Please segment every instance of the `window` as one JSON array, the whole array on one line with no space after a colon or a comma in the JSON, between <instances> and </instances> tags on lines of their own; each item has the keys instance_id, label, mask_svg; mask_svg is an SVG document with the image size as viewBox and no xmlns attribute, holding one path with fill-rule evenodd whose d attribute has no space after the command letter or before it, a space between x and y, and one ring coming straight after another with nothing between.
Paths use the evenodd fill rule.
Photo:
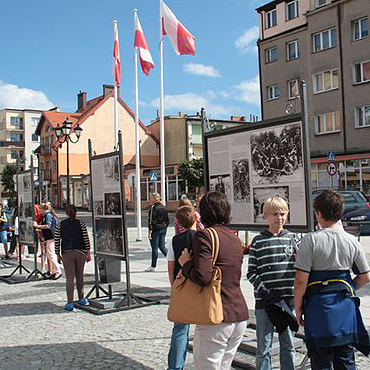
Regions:
<instances>
[{"instance_id":1,"label":"window","mask_svg":"<svg viewBox=\"0 0 370 370\"><path fill-rule=\"evenodd\" d=\"M367 62L363 62L355 64L354 69L354 75L355 83L360 83L365 82L370 80L370 61L365 61Z\"/></svg>"},{"instance_id":2,"label":"window","mask_svg":"<svg viewBox=\"0 0 370 370\"><path fill-rule=\"evenodd\" d=\"M38 124L40 120L40 118L36 117L31 117L31 126L32 126L36 127Z\"/></svg>"},{"instance_id":3,"label":"window","mask_svg":"<svg viewBox=\"0 0 370 370\"><path fill-rule=\"evenodd\" d=\"M13 127L14 126L21 128L22 124L22 120L21 117L17 117L13 116L14 117L10 117L10 123Z\"/></svg>"},{"instance_id":4,"label":"window","mask_svg":"<svg viewBox=\"0 0 370 370\"><path fill-rule=\"evenodd\" d=\"M12 159L16 159L23 158L24 157L24 153L21 151L16 150L12 150L11 153L11 157Z\"/></svg>"},{"instance_id":5,"label":"window","mask_svg":"<svg viewBox=\"0 0 370 370\"><path fill-rule=\"evenodd\" d=\"M271 47L273 48L266 49L265 52L266 64L269 63L271 63L277 61L277 47Z\"/></svg>"},{"instance_id":6,"label":"window","mask_svg":"<svg viewBox=\"0 0 370 370\"><path fill-rule=\"evenodd\" d=\"M336 34L336 28L332 28L332 29L327 30L317 33L313 35L313 51L316 52L334 47L337 45Z\"/></svg>"},{"instance_id":7,"label":"window","mask_svg":"<svg viewBox=\"0 0 370 370\"><path fill-rule=\"evenodd\" d=\"M10 141L15 142L19 142L23 140L23 136L22 134L14 133L12 133L14 132L10 133Z\"/></svg>"},{"instance_id":8,"label":"window","mask_svg":"<svg viewBox=\"0 0 370 370\"><path fill-rule=\"evenodd\" d=\"M53 160L53 168L55 172L57 169L57 161L55 160Z\"/></svg>"},{"instance_id":9,"label":"window","mask_svg":"<svg viewBox=\"0 0 370 370\"><path fill-rule=\"evenodd\" d=\"M279 85L270 85L272 86L268 86L268 100L276 99L280 97L280 90Z\"/></svg>"},{"instance_id":10,"label":"window","mask_svg":"<svg viewBox=\"0 0 370 370\"><path fill-rule=\"evenodd\" d=\"M286 20L291 20L298 17L299 13L298 6L298 0L294 0L294 1L287 2L286 7Z\"/></svg>"},{"instance_id":11,"label":"window","mask_svg":"<svg viewBox=\"0 0 370 370\"><path fill-rule=\"evenodd\" d=\"M328 4L329 0L315 0L315 5L316 9L318 7L320 7Z\"/></svg>"},{"instance_id":12,"label":"window","mask_svg":"<svg viewBox=\"0 0 370 370\"><path fill-rule=\"evenodd\" d=\"M370 105L365 106L356 108L356 126L359 127L369 127L370 125Z\"/></svg>"},{"instance_id":13,"label":"window","mask_svg":"<svg viewBox=\"0 0 370 370\"><path fill-rule=\"evenodd\" d=\"M316 134L324 134L329 133L336 132L340 131L340 112L338 111L336 112L332 112L328 113L318 114L315 116L316 130Z\"/></svg>"},{"instance_id":14,"label":"window","mask_svg":"<svg viewBox=\"0 0 370 370\"><path fill-rule=\"evenodd\" d=\"M299 90L298 79L294 79L296 80L292 80L288 81L288 98L291 99L296 98L299 94Z\"/></svg>"},{"instance_id":15,"label":"window","mask_svg":"<svg viewBox=\"0 0 370 370\"><path fill-rule=\"evenodd\" d=\"M332 69L334 70L330 70L318 73L319 74L314 75L313 83L314 93L318 93L338 88L339 83L338 80L338 70L336 69Z\"/></svg>"},{"instance_id":16,"label":"window","mask_svg":"<svg viewBox=\"0 0 370 370\"><path fill-rule=\"evenodd\" d=\"M359 39L367 38L369 35L368 18L366 17L364 18L363 18L354 22L353 23L353 37L354 41L361 40Z\"/></svg>"},{"instance_id":17,"label":"window","mask_svg":"<svg viewBox=\"0 0 370 370\"><path fill-rule=\"evenodd\" d=\"M273 27L277 25L277 16L276 9L274 9L266 13L265 16L265 28L267 29Z\"/></svg>"},{"instance_id":18,"label":"window","mask_svg":"<svg viewBox=\"0 0 370 370\"><path fill-rule=\"evenodd\" d=\"M35 134L32 134L32 141L34 142L38 142L39 140L39 136Z\"/></svg>"},{"instance_id":19,"label":"window","mask_svg":"<svg viewBox=\"0 0 370 370\"><path fill-rule=\"evenodd\" d=\"M298 45L298 41L293 41L288 43L287 44L287 59L288 61L293 60L299 58L299 52Z\"/></svg>"}]
</instances>

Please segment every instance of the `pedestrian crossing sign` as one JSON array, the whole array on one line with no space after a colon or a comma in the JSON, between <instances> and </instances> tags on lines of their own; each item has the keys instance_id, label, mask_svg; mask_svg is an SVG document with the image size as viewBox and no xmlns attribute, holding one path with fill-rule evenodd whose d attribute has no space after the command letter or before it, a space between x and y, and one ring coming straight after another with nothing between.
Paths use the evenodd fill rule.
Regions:
<instances>
[{"instance_id":1,"label":"pedestrian crossing sign","mask_svg":"<svg viewBox=\"0 0 370 370\"><path fill-rule=\"evenodd\" d=\"M335 153L333 152L328 152L327 154L327 158L328 162L332 162L336 161Z\"/></svg>"},{"instance_id":2,"label":"pedestrian crossing sign","mask_svg":"<svg viewBox=\"0 0 370 370\"><path fill-rule=\"evenodd\" d=\"M152 171L150 172L149 181L157 181L158 177L158 175L156 171Z\"/></svg>"}]
</instances>

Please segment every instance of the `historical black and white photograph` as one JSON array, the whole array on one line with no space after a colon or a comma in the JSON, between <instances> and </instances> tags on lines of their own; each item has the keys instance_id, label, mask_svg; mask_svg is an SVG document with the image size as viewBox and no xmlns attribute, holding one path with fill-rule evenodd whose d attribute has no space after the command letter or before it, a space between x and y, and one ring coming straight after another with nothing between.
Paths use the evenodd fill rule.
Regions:
<instances>
[{"instance_id":1,"label":"historical black and white photograph","mask_svg":"<svg viewBox=\"0 0 370 370\"><path fill-rule=\"evenodd\" d=\"M96 201L94 201L94 214L95 216L99 216L104 215L104 201L100 200Z\"/></svg>"},{"instance_id":2,"label":"historical black and white photograph","mask_svg":"<svg viewBox=\"0 0 370 370\"><path fill-rule=\"evenodd\" d=\"M33 207L32 203L25 203L24 206L24 217L32 217L32 207Z\"/></svg>"},{"instance_id":3,"label":"historical black and white photograph","mask_svg":"<svg viewBox=\"0 0 370 370\"><path fill-rule=\"evenodd\" d=\"M116 155L110 157L104 158L104 170L105 178L111 181L111 180L119 182L119 157Z\"/></svg>"},{"instance_id":4,"label":"historical black and white photograph","mask_svg":"<svg viewBox=\"0 0 370 370\"><path fill-rule=\"evenodd\" d=\"M31 219L29 223L27 220L23 220L25 221L19 221L19 238L20 242L24 243L28 243L32 244L33 240L33 234L34 230L32 226L32 221Z\"/></svg>"},{"instance_id":5,"label":"historical black and white photograph","mask_svg":"<svg viewBox=\"0 0 370 370\"><path fill-rule=\"evenodd\" d=\"M121 198L120 193L108 193L104 194L104 203L105 215L120 215L121 213Z\"/></svg>"},{"instance_id":6,"label":"historical black and white photograph","mask_svg":"<svg viewBox=\"0 0 370 370\"><path fill-rule=\"evenodd\" d=\"M23 200L23 195L19 195L19 201L18 199L19 204L18 209L18 217L21 218L25 217L25 204Z\"/></svg>"},{"instance_id":7,"label":"historical black and white photograph","mask_svg":"<svg viewBox=\"0 0 370 370\"><path fill-rule=\"evenodd\" d=\"M232 161L233 195L234 202L241 203L245 203L250 202L250 180L249 167L249 163L248 159L241 159L237 160Z\"/></svg>"},{"instance_id":8,"label":"historical black and white photograph","mask_svg":"<svg viewBox=\"0 0 370 370\"><path fill-rule=\"evenodd\" d=\"M31 180L29 176L25 175L23 177L22 175L23 185L23 191L25 192L29 192L31 188Z\"/></svg>"},{"instance_id":9,"label":"historical black and white photograph","mask_svg":"<svg viewBox=\"0 0 370 370\"><path fill-rule=\"evenodd\" d=\"M255 188L253 189L254 211L254 223L264 223L266 222L263 215L263 207L265 202L268 198L275 197L280 197L284 199L288 204L290 203L289 198L289 186L278 186L276 187L271 187ZM289 213L287 221L289 223Z\"/></svg>"},{"instance_id":10,"label":"historical black and white photograph","mask_svg":"<svg viewBox=\"0 0 370 370\"><path fill-rule=\"evenodd\" d=\"M114 255L118 255L122 256L123 254L122 224L122 218L102 218L100 219L96 219L95 229L96 231L96 249L97 253L101 253Z\"/></svg>"},{"instance_id":11,"label":"historical black and white photograph","mask_svg":"<svg viewBox=\"0 0 370 370\"><path fill-rule=\"evenodd\" d=\"M252 134L250 138L252 167L253 167L253 185L268 184L272 184L300 180L303 176L302 132L300 124L286 125L283 128L279 127Z\"/></svg>"},{"instance_id":12,"label":"historical black and white photograph","mask_svg":"<svg viewBox=\"0 0 370 370\"><path fill-rule=\"evenodd\" d=\"M232 192L231 191L231 176L228 174L219 174L221 175L216 175L210 176L210 190L213 191L217 191L222 193L226 195L230 201Z\"/></svg>"}]
</instances>

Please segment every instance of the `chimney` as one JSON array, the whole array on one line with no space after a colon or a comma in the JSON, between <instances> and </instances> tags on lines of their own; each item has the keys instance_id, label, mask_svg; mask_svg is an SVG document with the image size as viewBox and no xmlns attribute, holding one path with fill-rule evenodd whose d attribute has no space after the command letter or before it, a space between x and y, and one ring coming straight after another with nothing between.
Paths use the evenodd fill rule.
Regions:
<instances>
[{"instance_id":1,"label":"chimney","mask_svg":"<svg viewBox=\"0 0 370 370\"><path fill-rule=\"evenodd\" d=\"M103 87L103 96L105 97L111 93L113 90L114 92L114 87L115 86L111 85L104 84ZM118 91L118 97L119 95L119 89Z\"/></svg>"},{"instance_id":2,"label":"chimney","mask_svg":"<svg viewBox=\"0 0 370 370\"><path fill-rule=\"evenodd\" d=\"M80 91L77 95L78 104L78 108L77 110L79 111L84 109L86 105L87 99L87 93L80 90Z\"/></svg>"}]
</instances>

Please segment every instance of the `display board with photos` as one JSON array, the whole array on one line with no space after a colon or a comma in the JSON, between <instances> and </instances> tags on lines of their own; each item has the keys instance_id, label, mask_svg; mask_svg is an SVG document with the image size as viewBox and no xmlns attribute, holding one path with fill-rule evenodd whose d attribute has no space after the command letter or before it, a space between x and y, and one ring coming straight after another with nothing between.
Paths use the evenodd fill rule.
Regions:
<instances>
[{"instance_id":1,"label":"display board with photos","mask_svg":"<svg viewBox=\"0 0 370 370\"><path fill-rule=\"evenodd\" d=\"M91 157L91 176L93 212L95 228L95 245L96 253L102 255L121 257L125 256L124 249L123 216L122 197L119 152L115 152L107 154Z\"/></svg>"},{"instance_id":2,"label":"display board with photos","mask_svg":"<svg viewBox=\"0 0 370 370\"><path fill-rule=\"evenodd\" d=\"M306 160L307 143L305 141L305 130L301 115L295 115L290 117L254 123L247 123L243 125L223 130L206 133L204 139L205 167L207 187L209 190L219 191L227 195L232 207L230 226L237 229L260 230L266 228L266 222L263 216L263 206L266 199L277 196L286 200L290 210L287 221L287 227L293 231L310 231L311 217L310 197L308 193L308 185L309 177Z\"/></svg>"},{"instance_id":3,"label":"display board with photos","mask_svg":"<svg viewBox=\"0 0 370 370\"><path fill-rule=\"evenodd\" d=\"M17 174L17 181L18 203L19 232L19 243L23 245L33 245L34 241L33 214L33 187L32 170L28 170Z\"/></svg>"}]
</instances>

